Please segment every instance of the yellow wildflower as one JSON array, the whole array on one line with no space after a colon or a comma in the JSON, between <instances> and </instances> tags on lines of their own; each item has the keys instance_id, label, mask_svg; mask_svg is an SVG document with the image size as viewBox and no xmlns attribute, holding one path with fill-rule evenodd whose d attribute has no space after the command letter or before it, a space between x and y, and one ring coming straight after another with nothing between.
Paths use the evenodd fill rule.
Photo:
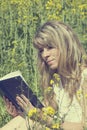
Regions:
<instances>
[{"instance_id":1,"label":"yellow wildflower","mask_svg":"<svg viewBox=\"0 0 87 130\"><path fill-rule=\"evenodd\" d=\"M73 7L72 11L75 15L76 12L76 9L74 8Z\"/></svg>"},{"instance_id":2,"label":"yellow wildflower","mask_svg":"<svg viewBox=\"0 0 87 130\"><path fill-rule=\"evenodd\" d=\"M83 55L82 57L85 61L87 59L87 55Z\"/></svg>"},{"instance_id":3,"label":"yellow wildflower","mask_svg":"<svg viewBox=\"0 0 87 130\"><path fill-rule=\"evenodd\" d=\"M87 4L82 4L78 6L81 10L82 12L82 10L87 8Z\"/></svg>"},{"instance_id":4,"label":"yellow wildflower","mask_svg":"<svg viewBox=\"0 0 87 130\"><path fill-rule=\"evenodd\" d=\"M55 114L55 110L50 106L46 107L45 107L41 110L46 114L52 116Z\"/></svg>"},{"instance_id":5,"label":"yellow wildflower","mask_svg":"<svg viewBox=\"0 0 87 130\"><path fill-rule=\"evenodd\" d=\"M58 123L52 125L52 129L59 129L60 128L60 124Z\"/></svg>"},{"instance_id":6,"label":"yellow wildflower","mask_svg":"<svg viewBox=\"0 0 87 130\"><path fill-rule=\"evenodd\" d=\"M56 87L59 87L59 85L60 84L56 83Z\"/></svg>"},{"instance_id":7,"label":"yellow wildflower","mask_svg":"<svg viewBox=\"0 0 87 130\"><path fill-rule=\"evenodd\" d=\"M48 6L51 7L53 6L53 1L51 0L49 0L47 3Z\"/></svg>"},{"instance_id":8,"label":"yellow wildflower","mask_svg":"<svg viewBox=\"0 0 87 130\"><path fill-rule=\"evenodd\" d=\"M44 130L50 130L50 128L46 127L46 129Z\"/></svg>"},{"instance_id":9,"label":"yellow wildflower","mask_svg":"<svg viewBox=\"0 0 87 130\"><path fill-rule=\"evenodd\" d=\"M48 118L47 113L43 113L42 118L43 121L47 121L47 116Z\"/></svg>"},{"instance_id":10,"label":"yellow wildflower","mask_svg":"<svg viewBox=\"0 0 87 130\"><path fill-rule=\"evenodd\" d=\"M28 115L30 118L36 116L37 112L37 109L35 108L30 110L29 109Z\"/></svg>"},{"instance_id":11,"label":"yellow wildflower","mask_svg":"<svg viewBox=\"0 0 87 130\"><path fill-rule=\"evenodd\" d=\"M56 73L55 72L53 76L55 80L60 81L60 76Z\"/></svg>"},{"instance_id":12,"label":"yellow wildflower","mask_svg":"<svg viewBox=\"0 0 87 130\"><path fill-rule=\"evenodd\" d=\"M82 90L78 90L76 94L79 101L81 98L82 94Z\"/></svg>"},{"instance_id":13,"label":"yellow wildflower","mask_svg":"<svg viewBox=\"0 0 87 130\"><path fill-rule=\"evenodd\" d=\"M87 92L85 95L85 98L87 98Z\"/></svg>"},{"instance_id":14,"label":"yellow wildflower","mask_svg":"<svg viewBox=\"0 0 87 130\"><path fill-rule=\"evenodd\" d=\"M53 85L54 83L54 81L52 80L50 80L50 85Z\"/></svg>"},{"instance_id":15,"label":"yellow wildflower","mask_svg":"<svg viewBox=\"0 0 87 130\"><path fill-rule=\"evenodd\" d=\"M80 90L78 90L77 93L77 95L81 95L82 91Z\"/></svg>"},{"instance_id":16,"label":"yellow wildflower","mask_svg":"<svg viewBox=\"0 0 87 130\"><path fill-rule=\"evenodd\" d=\"M54 77L56 78L60 76L56 73L54 73L53 76Z\"/></svg>"},{"instance_id":17,"label":"yellow wildflower","mask_svg":"<svg viewBox=\"0 0 87 130\"><path fill-rule=\"evenodd\" d=\"M50 86L45 89L45 93L50 94L53 90L54 89Z\"/></svg>"}]
</instances>

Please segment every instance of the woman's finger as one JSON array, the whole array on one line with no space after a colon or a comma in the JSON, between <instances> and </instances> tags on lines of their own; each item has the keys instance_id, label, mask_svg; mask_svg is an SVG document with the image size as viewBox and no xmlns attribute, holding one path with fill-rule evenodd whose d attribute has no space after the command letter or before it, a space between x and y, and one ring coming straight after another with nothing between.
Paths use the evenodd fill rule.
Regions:
<instances>
[{"instance_id":1,"label":"woman's finger","mask_svg":"<svg viewBox=\"0 0 87 130\"><path fill-rule=\"evenodd\" d=\"M22 94L19 98L19 96L16 97L17 102L22 108L27 114L28 112L32 107L33 109L33 107L27 98Z\"/></svg>"},{"instance_id":2,"label":"woman's finger","mask_svg":"<svg viewBox=\"0 0 87 130\"><path fill-rule=\"evenodd\" d=\"M7 99L9 98L3 97L6 108L7 112L12 116L14 117L18 115L18 110L16 108L12 103L13 102L11 102Z\"/></svg>"},{"instance_id":3,"label":"woman's finger","mask_svg":"<svg viewBox=\"0 0 87 130\"><path fill-rule=\"evenodd\" d=\"M22 99L25 101L27 106L29 106L30 110L32 108L34 108L30 101L29 100L25 95L21 94Z\"/></svg>"},{"instance_id":4,"label":"woman's finger","mask_svg":"<svg viewBox=\"0 0 87 130\"><path fill-rule=\"evenodd\" d=\"M29 102L29 100L25 95L21 94L21 96L24 101L24 103L25 101L27 105Z\"/></svg>"},{"instance_id":5,"label":"woman's finger","mask_svg":"<svg viewBox=\"0 0 87 130\"><path fill-rule=\"evenodd\" d=\"M16 98L17 103L22 107L22 108L27 106L27 103L23 100L24 99L18 96Z\"/></svg>"}]
</instances>

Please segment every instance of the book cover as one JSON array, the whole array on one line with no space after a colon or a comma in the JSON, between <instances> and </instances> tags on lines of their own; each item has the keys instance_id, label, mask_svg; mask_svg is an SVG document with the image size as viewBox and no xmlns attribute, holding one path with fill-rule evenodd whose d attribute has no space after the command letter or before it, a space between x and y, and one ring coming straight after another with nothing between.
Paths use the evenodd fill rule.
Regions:
<instances>
[{"instance_id":1,"label":"book cover","mask_svg":"<svg viewBox=\"0 0 87 130\"><path fill-rule=\"evenodd\" d=\"M12 72L6 75L0 79L0 90L2 94L6 97L14 104L16 108L23 111L21 107L20 109L20 106L17 104L16 97L18 94L20 97L20 94L24 94L29 100L32 104L34 106L38 108L42 108L43 106L43 105L37 97L29 86L24 79L20 71L15 71L17 72Z\"/></svg>"}]
</instances>

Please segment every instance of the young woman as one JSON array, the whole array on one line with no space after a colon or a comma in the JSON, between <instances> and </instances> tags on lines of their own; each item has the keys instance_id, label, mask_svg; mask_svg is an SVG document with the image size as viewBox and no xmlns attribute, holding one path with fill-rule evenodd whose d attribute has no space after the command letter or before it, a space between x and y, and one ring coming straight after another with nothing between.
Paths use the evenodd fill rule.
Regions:
<instances>
[{"instance_id":1,"label":"young woman","mask_svg":"<svg viewBox=\"0 0 87 130\"><path fill-rule=\"evenodd\" d=\"M34 46L38 51L38 66L40 74L40 85L42 88L43 95L44 99L44 107L43 109L38 109L36 110L38 114L37 119L36 121L31 115L31 120L39 122L39 125L44 126L51 129L59 129L63 128L65 130L83 130L86 125L87 113L87 107L86 103L87 97L87 68L87 60L86 53L81 44L78 38L71 28L67 25L61 22L55 21L49 21L44 24L37 32L34 39ZM24 110L27 113L33 109L35 109L30 103L28 99L23 95L19 96L16 98L18 103ZM14 107L14 111L12 108L12 104L6 99L5 98L6 105L11 115L19 115ZM49 112L47 114L46 112L46 117L47 118L43 119L44 115L44 111L48 111L45 108L49 107L49 106L55 111L52 117ZM40 130L44 130L41 127Z\"/></svg>"}]
</instances>

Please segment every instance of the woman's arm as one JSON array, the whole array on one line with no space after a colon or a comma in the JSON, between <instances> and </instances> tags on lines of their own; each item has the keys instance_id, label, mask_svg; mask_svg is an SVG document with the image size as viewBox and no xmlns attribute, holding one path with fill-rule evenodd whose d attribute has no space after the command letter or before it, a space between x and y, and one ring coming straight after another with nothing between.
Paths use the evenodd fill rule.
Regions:
<instances>
[{"instance_id":1,"label":"woman's arm","mask_svg":"<svg viewBox=\"0 0 87 130\"><path fill-rule=\"evenodd\" d=\"M55 123L54 124L54 120L51 116L47 115L47 119L45 121L45 115L44 115L42 110L38 109L38 119L36 121L40 123L41 125L45 125L50 128L52 128L52 127ZM30 109L30 112L33 108L34 110L34 108L27 98L23 95L22 94L20 98L18 95L17 100L18 104L24 109L27 114L29 111ZM83 124L81 123L68 122L64 122L61 126L64 130L83 130ZM56 123L58 127L58 123L56 121ZM34 121L34 118L33 119Z\"/></svg>"},{"instance_id":2,"label":"woman's arm","mask_svg":"<svg viewBox=\"0 0 87 130\"><path fill-rule=\"evenodd\" d=\"M25 118L27 118L23 116L24 114L17 110L13 104L12 105L12 101L11 103L7 98L3 97L7 112L14 118L10 120L12 121L10 121L1 128L0 129L3 130L16 128L14 129L18 129L20 126L21 130L23 129L24 130L24 129L27 130L27 127L29 127L30 125L31 130L33 130L33 127L35 127L35 129L41 130L42 128L42 126L38 123L40 122L35 122L35 121L30 119L26 120ZM29 126L27 126L27 125L28 121L29 122ZM30 109L34 108L32 107L34 106L30 107ZM22 124L21 122L22 120Z\"/></svg>"},{"instance_id":3,"label":"woman's arm","mask_svg":"<svg viewBox=\"0 0 87 130\"><path fill-rule=\"evenodd\" d=\"M26 113L28 113L30 109L31 110L34 108L27 98L23 95L21 96L23 97L19 97L18 95L17 100L18 104L23 108ZM65 122L60 126L65 130L83 130L83 126L82 123L77 123L69 122ZM21 115L19 111L18 112L14 105L10 102L9 101L8 99L4 97L4 102L5 102L8 113L14 117L19 116L17 115ZM53 118L52 118L49 116L48 116L46 121L42 121L44 120L41 118L46 117L42 114L44 113L39 109L38 110L39 114L38 112L39 117L38 120L39 124L38 122L38 129L39 127L39 126L44 125L45 125L45 122L48 127L52 126L53 122ZM33 127L33 122L32 125Z\"/></svg>"},{"instance_id":4,"label":"woman's arm","mask_svg":"<svg viewBox=\"0 0 87 130\"><path fill-rule=\"evenodd\" d=\"M53 118L50 116L48 116L50 115L46 113L48 112L44 113L43 110L43 109L36 108L30 103L28 98L27 98L22 94L21 96L17 96L16 99L18 103L26 113L29 117L31 119L34 121L38 122L42 125L44 126L44 125L48 127L52 126L53 122ZM34 113L33 115L32 117L32 113ZM35 113L35 117L34 115ZM52 112L52 109L51 110Z\"/></svg>"}]
</instances>

